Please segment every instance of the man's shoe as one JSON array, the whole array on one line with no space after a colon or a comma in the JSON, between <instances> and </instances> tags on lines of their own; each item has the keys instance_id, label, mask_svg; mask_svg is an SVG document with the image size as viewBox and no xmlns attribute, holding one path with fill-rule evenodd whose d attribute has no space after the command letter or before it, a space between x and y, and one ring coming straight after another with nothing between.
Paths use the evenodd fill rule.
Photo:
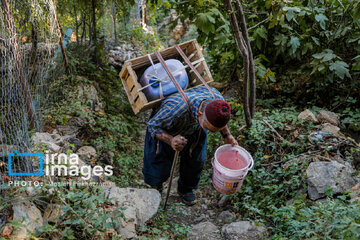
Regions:
<instances>
[{"instance_id":1,"label":"man's shoe","mask_svg":"<svg viewBox=\"0 0 360 240\"><path fill-rule=\"evenodd\" d=\"M191 206L195 204L196 204L197 201L195 193L192 191L185 193L183 193L179 191L178 192L183 202L184 203L189 206Z\"/></svg>"}]
</instances>

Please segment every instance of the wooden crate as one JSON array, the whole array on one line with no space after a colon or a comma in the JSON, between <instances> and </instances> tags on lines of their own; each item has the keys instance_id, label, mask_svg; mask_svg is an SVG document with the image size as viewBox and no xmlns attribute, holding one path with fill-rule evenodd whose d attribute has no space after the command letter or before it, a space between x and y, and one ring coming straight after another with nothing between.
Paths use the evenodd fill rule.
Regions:
<instances>
[{"instance_id":1,"label":"wooden crate","mask_svg":"<svg viewBox=\"0 0 360 240\"><path fill-rule=\"evenodd\" d=\"M157 99L152 101L148 101L145 95L142 91L137 92L142 86L138 81L147 67L151 66L151 63L146 55L141 57L136 58L126 61L119 75L121 79L130 103L135 114L152 108L159 104L164 99ZM210 71L203 56L201 49L196 39L182 43L178 45L190 60L192 62L202 59L201 61L194 66L208 84L213 81ZM177 51L175 47L170 47L161 51L160 52L164 60L171 59L177 59L186 65L182 58ZM202 83L188 66L186 69L189 79L189 85L185 92L190 89L203 84ZM150 55L154 63L159 62L154 53Z\"/></svg>"}]
</instances>

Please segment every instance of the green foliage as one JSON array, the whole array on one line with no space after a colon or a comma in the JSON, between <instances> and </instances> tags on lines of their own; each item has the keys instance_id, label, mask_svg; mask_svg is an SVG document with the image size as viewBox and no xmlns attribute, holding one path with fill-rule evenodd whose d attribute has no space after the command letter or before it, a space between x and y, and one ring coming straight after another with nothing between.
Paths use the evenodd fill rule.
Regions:
<instances>
[{"instance_id":1,"label":"green foliage","mask_svg":"<svg viewBox=\"0 0 360 240\"><path fill-rule=\"evenodd\" d=\"M270 218L273 211L274 206L279 207L296 194L303 186L302 172L306 166L306 162L284 168L280 165L295 158L299 154L305 151L304 146L305 139L301 138L291 144L285 141L281 142L274 141L272 130L262 121L265 120L280 132L284 130L284 123L300 127L303 124L297 120L298 112L293 108L284 108L279 110L265 111L262 116L259 112L256 114L251 128L245 132L246 139L242 145L252 153L255 163L254 167L245 179L242 187L238 193L231 195L234 206L242 213L244 217L259 218L263 219ZM238 119L238 126L244 120Z\"/></svg>"},{"instance_id":2,"label":"green foliage","mask_svg":"<svg viewBox=\"0 0 360 240\"><path fill-rule=\"evenodd\" d=\"M323 74L330 71L331 72L336 74L339 78L344 79L345 76L350 77L349 68L348 64L342 61L340 57L333 53L333 51L329 49L326 49L322 52L317 54L313 54L314 60L310 63L313 67L313 69L312 74L313 74L317 71ZM332 83L333 79L333 75L331 75L331 78L330 80Z\"/></svg>"},{"instance_id":3,"label":"green foliage","mask_svg":"<svg viewBox=\"0 0 360 240\"><path fill-rule=\"evenodd\" d=\"M144 54L151 53L153 53L155 49L160 49L162 46L161 42L158 35L157 34L155 30L154 33L148 32L147 32L143 29L141 25L135 25L130 28L124 29L124 28L120 30L120 33L123 39L127 41L132 42L138 51Z\"/></svg>"},{"instance_id":4,"label":"green foliage","mask_svg":"<svg viewBox=\"0 0 360 240\"><path fill-rule=\"evenodd\" d=\"M346 196L341 196L337 198L328 198L326 201L317 203L312 205L305 199L305 195L299 195L292 205L284 206L274 209L273 218L274 221L273 234L270 239L352 239L359 239L360 235L360 206L359 202L351 202L346 200Z\"/></svg>"},{"instance_id":5,"label":"green foliage","mask_svg":"<svg viewBox=\"0 0 360 240\"><path fill-rule=\"evenodd\" d=\"M62 238L67 239L89 238L100 234L105 235L105 230L114 229L119 226L119 219L124 217L122 211L125 208L119 208L115 211L110 212L109 209L116 207L111 203L111 199L106 198L102 188L95 185L93 186L88 186L82 189L76 188L72 189L71 191L64 188L57 188L56 200L62 199L62 204L64 204L61 210L61 214L57 217L62 223L56 226L48 224L37 229L35 235L39 237L49 237L60 234Z\"/></svg>"},{"instance_id":6,"label":"green foliage","mask_svg":"<svg viewBox=\"0 0 360 240\"><path fill-rule=\"evenodd\" d=\"M142 146L132 146L133 150L131 151L124 152L117 154L119 155L115 157L115 162L117 165L117 170L120 172L118 177L114 178L113 181L117 183L117 185L123 187L136 186L136 180L142 177L141 170L142 155L143 151Z\"/></svg>"},{"instance_id":7,"label":"green foliage","mask_svg":"<svg viewBox=\"0 0 360 240\"><path fill-rule=\"evenodd\" d=\"M153 222L149 226L141 225L139 232L144 234L140 239L157 239L160 237L166 239L187 239L189 232L190 234L191 227L186 225L183 223L180 224L172 221L172 216L182 214L185 218L188 214L185 207L182 203L174 203L165 211L159 210L158 214L153 218Z\"/></svg>"},{"instance_id":8,"label":"green foliage","mask_svg":"<svg viewBox=\"0 0 360 240\"><path fill-rule=\"evenodd\" d=\"M337 0L323 1L267 1L257 0L255 1L242 1L255 60L255 68L258 81L258 96L265 97L272 97L280 93L286 93L291 98L302 104L310 102L326 105L328 101L323 101L323 87L329 87L325 97L333 96L346 96L349 88L359 89L359 83L352 78L360 68L360 48L359 19L360 5L358 1L342 1L343 9ZM229 17L223 6L223 1L187 1L169 1L179 14L181 20L189 19L197 28L199 42L205 46L207 61L216 81L228 80L235 68L242 69L241 62L230 27ZM307 89L306 93L298 94L297 88ZM351 97L358 98L354 90Z\"/></svg>"}]
</instances>

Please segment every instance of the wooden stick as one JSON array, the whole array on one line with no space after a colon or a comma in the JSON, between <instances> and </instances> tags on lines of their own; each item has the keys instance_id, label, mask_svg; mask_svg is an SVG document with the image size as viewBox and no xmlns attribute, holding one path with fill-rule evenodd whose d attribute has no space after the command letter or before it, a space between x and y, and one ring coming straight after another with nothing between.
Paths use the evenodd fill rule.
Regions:
<instances>
[{"instance_id":1,"label":"wooden stick","mask_svg":"<svg viewBox=\"0 0 360 240\"><path fill-rule=\"evenodd\" d=\"M175 154L173 161L173 164L172 165L170 177L169 184L167 191L166 197L163 208L164 212L166 209L167 203L171 188L172 182L173 177L177 162L179 155L179 151L176 151Z\"/></svg>"},{"instance_id":2,"label":"wooden stick","mask_svg":"<svg viewBox=\"0 0 360 240\"><path fill-rule=\"evenodd\" d=\"M263 122L275 133L278 138L279 138L281 139L279 140L286 141L272 126L264 119L263 118Z\"/></svg>"}]
</instances>

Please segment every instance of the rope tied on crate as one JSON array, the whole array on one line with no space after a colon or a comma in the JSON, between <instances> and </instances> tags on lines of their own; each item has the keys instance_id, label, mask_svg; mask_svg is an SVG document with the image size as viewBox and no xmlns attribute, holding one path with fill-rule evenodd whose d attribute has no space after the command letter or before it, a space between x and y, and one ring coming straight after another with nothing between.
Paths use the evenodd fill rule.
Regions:
<instances>
[{"instance_id":1,"label":"rope tied on crate","mask_svg":"<svg viewBox=\"0 0 360 240\"><path fill-rule=\"evenodd\" d=\"M171 80L168 76L161 78L160 78L156 75L150 74L146 74L146 77L151 79L152 82L140 88L136 91L137 94L141 91L157 83L159 83L160 93L160 99L164 99L162 87L162 83L166 83L171 82ZM150 54L147 54L147 56L151 63L155 73L157 74L157 70L154 63L153 62ZM189 67L189 65L185 65L184 67L180 68L170 74L174 75L179 72ZM190 64L195 65L205 60L204 58L201 58L193 62L190 62ZM190 59L195 55L193 54L188 58Z\"/></svg>"}]
</instances>

